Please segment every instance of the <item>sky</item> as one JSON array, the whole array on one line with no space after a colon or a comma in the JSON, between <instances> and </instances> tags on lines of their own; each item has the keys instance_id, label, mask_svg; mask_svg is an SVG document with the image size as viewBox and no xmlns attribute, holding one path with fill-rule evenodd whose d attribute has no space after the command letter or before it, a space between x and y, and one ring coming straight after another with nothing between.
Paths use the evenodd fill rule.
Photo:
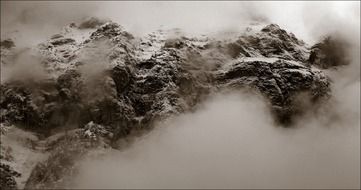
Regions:
<instances>
[{"instance_id":1,"label":"sky","mask_svg":"<svg viewBox=\"0 0 361 190\"><path fill-rule=\"evenodd\" d=\"M255 19L263 19L269 22L276 23L307 42L313 43L319 39L326 31L330 32L338 29L346 23L359 26L360 20L360 1L354 1L343 2L333 1L329 2L323 1L319 2L315 1L309 2L295 1L267 2L229 1L174 1L170 2L166 1L88 1L33 1L29 2L19 1L1 1L1 26L2 38L6 38L6 35L17 30L18 32L25 31L36 39L50 35L57 31L62 27L71 22L78 21L91 16L96 16L102 18L108 18L122 25L130 32L141 35L154 31L161 27L170 28L181 28L183 31L194 34L235 30Z\"/></svg>"}]
</instances>

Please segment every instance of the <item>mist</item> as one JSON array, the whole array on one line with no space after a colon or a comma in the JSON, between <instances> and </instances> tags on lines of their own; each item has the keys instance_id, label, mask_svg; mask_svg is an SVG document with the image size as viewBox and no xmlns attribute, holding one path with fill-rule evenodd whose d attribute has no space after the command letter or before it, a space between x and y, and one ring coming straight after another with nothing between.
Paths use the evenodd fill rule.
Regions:
<instances>
[{"instance_id":1,"label":"mist","mask_svg":"<svg viewBox=\"0 0 361 190\"><path fill-rule=\"evenodd\" d=\"M360 21L360 6L359 2L304 2L300 1L296 2L256 2L244 1L240 2L230 1L203 1L181 2L143 2L105 2L96 14L110 18L125 26L131 32L137 34L142 34L159 29L162 25L163 28L180 28L186 33L191 34L195 34L237 31L244 27L248 26L250 22L257 22L276 23L288 31L293 33L300 38L311 44L318 40L320 36L324 35L324 31L330 32L337 30L339 25L359 25ZM102 11L103 8L108 11Z\"/></svg>"},{"instance_id":2,"label":"mist","mask_svg":"<svg viewBox=\"0 0 361 190\"><path fill-rule=\"evenodd\" d=\"M16 38L17 44L34 44L53 34L66 25L72 22L78 22L88 17L97 17L109 19L122 25L131 33L139 35L143 35L162 28L164 29L179 28L186 33L191 34L203 34L234 31L239 31L239 29L246 26L251 22L257 22L276 23L282 27L293 33L300 38L311 44L318 40L326 32L333 32L337 30L341 27L359 26L360 20L360 1L351 2L300 2L252 2L244 1L240 2L230 1L196 1L188 2L176 1L172 2L156 1L149 2L145 1L138 1L134 2L126 1L117 2L109 1L104 2L98 1L87 2L83 1L72 2L68 1L47 2L43 1L16 1L14 2L6 1L1 3L1 38L4 39L10 37ZM31 35L33 38L26 38Z\"/></svg>"},{"instance_id":3,"label":"mist","mask_svg":"<svg viewBox=\"0 0 361 190\"><path fill-rule=\"evenodd\" d=\"M1 64L1 70L0 80L2 84L15 81L20 81L25 83L29 83L50 78L50 75L46 71L42 64L41 65L42 58L35 53L31 50L27 49L17 49L11 59L6 61L10 62L7 64Z\"/></svg>"},{"instance_id":4,"label":"mist","mask_svg":"<svg viewBox=\"0 0 361 190\"><path fill-rule=\"evenodd\" d=\"M325 115L303 118L297 123L296 129L287 129L274 126L272 119L266 104L260 97L246 93L237 93L216 95L205 102L201 109L195 112L179 116L157 126L155 130L140 139L130 148L123 151L114 151L98 158L90 158L83 161L78 176L74 181L74 188L242 188L360 188L360 145L359 110L354 110L355 106L346 103L346 107L342 105L340 112L324 112ZM359 86L355 86L348 89L348 94L353 93L353 104L359 103ZM348 120L353 117L352 121L335 120L329 123L331 117L338 116L342 118L345 113L349 114Z\"/></svg>"},{"instance_id":5,"label":"mist","mask_svg":"<svg viewBox=\"0 0 361 190\"><path fill-rule=\"evenodd\" d=\"M97 8L96 3L88 2L84 3L80 2L76 2L56 1L52 2L40 1L1 1L1 38L2 40L10 38L14 41L16 46L21 47L27 47L36 45L48 39L52 35L59 32L65 26L73 22L78 22L85 18L89 17Z\"/></svg>"}]
</instances>

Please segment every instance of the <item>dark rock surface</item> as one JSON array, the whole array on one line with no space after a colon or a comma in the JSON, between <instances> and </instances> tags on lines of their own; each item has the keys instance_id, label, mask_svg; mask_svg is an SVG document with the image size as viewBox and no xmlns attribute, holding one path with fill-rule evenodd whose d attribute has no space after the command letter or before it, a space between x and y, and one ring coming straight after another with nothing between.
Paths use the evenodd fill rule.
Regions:
<instances>
[{"instance_id":1,"label":"dark rock surface","mask_svg":"<svg viewBox=\"0 0 361 190\"><path fill-rule=\"evenodd\" d=\"M1 41L0 44L1 47L9 49L15 47L15 42L14 44L13 40L9 39L8 39Z\"/></svg>"},{"instance_id":2,"label":"dark rock surface","mask_svg":"<svg viewBox=\"0 0 361 190\"><path fill-rule=\"evenodd\" d=\"M278 60L270 62L264 61L249 61L239 60L241 61L236 61L231 65L227 65L228 68L218 74L218 78L219 84L229 85L235 87L247 86L255 88L269 99L278 122L287 126L292 123L292 116L308 110L299 110L299 105L296 105L296 96L302 93L306 93L310 96L302 96L303 101L309 101L314 103L322 99L326 99L329 95L330 91L329 80L321 71L312 69L294 62L285 60Z\"/></svg>"},{"instance_id":3,"label":"dark rock surface","mask_svg":"<svg viewBox=\"0 0 361 190\"><path fill-rule=\"evenodd\" d=\"M1 163L0 164L0 187L3 189L8 189L12 190L13 189L17 189L17 185L15 179L15 177L17 177L21 176L21 174L12 169L9 165Z\"/></svg>"},{"instance_id":4,"label":"dark rock surface","mask_svg":"<svg viewBox=\"0 0 361 190\"><path fill-rule=\"evenodd\" d=\"M347 54L348 49L350 45L348 44L343 40L338 38L334 38L329 36L325 38L322 42L318 43L311 47L311 51L309 59L310 64L314 65L320 68L325 69L338 66L347 65L350 63L350 59L348 55Z\"/></svg>"}]
</instances>

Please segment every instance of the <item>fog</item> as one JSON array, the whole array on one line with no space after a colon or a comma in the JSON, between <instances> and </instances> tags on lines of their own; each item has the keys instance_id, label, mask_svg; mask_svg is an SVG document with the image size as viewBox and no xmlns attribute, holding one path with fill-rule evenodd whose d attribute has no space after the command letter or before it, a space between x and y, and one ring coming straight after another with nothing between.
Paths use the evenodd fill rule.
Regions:
<instances>
[{"instance_id":1,"label":"fog","mask_svg":"<svg viewBox=\"0 0 361 190\"><path fill-rule=\"evenodd\" d=\"M83 160L80 174L74 181L74 188L356 188L360 187L360 147L359 108L353 105L359 105L359 83L344 89L344 93L351 94L344 104L336 105L340 110L323 113L314 117L302 118L295 129L287 129L273 126L272 119L264 101L256 96L239 92L230 94L221 94L209 99L201 109L191 114L184 114L159 125L154 131L141 138L130 148L123 151L114 151L98 158ZM344 113L348 114L347 121L336 119L330 122L331 117L343 117Z\"/></svg>"},{"instance_id":2,"label":"fog","mask_svg":"<svg viewBox=\"0 0 361 190\"><path fill-rule=\"evenodd\" d=\"M106 11L102 12L101 9L96 13L102 16L109 17L125 26L130 31L138 34L143 33L158 29L161 26L165 28L172 28L177 27L188 33L203 33L229 31L237 30L255 21L276 23L307 42L314 43L325 31L330 32L337 30L340 26L348 24L359 25L360 6L359 2L304 2L300 1L296 2L249 2L221 1L175 2L140 2L105 2L103 5ZM346 24L343 20L347 19Z\"/></svg>"},{"instance_id":3,"label":"fog","mask_svg":"<svg viewBox=\"0 0 361 190\"><path fill-rule=\"evenodd\" d=\"M324 35L325 31L332 32L340 28L352 25L359 25L360 21L360 2L339 2L335 1L329 2L267 2L203 1L194 1L190 2L180 1L169 2L163 1L135 1L137 2L125 1L118 2L110 1L100 2L94 1L90 2L82 1L58 1L54 2L40 1L33 1L29 2L23 1L1 1L1 38L14 37L15 32L18 44L34 44L53 34L58 31L62 27L72 22L78 22L88 17L95 16L102 18L107 18L119 23L125 27L131 33L141 35L163 28L180 28L187 33L194 33L198 34L202 33L232 31L241 28L252 21L263 21L276 23L307 42L314 43L320 36Z\"/></svg>"},{"instance_id":4,"label":"fog","mask_svg":"<svg viewBox=\"0 0 361 190\"><path fill-rule=\"evenodd\" d=\"M1 70L0 80L2 84L4 83L16 81L20 81L24 83L28 83L46 79L48 79L49 75L41 64L41 57L34 52L28 49L23 49L15 51L15 52L11 59L7 60L8 64L1 64Z\"/></svg>"},{"instance_id":5,"label":"fog","mask_svg":"<svg viewBox=\"0 0 361 190\"><path fill-rule=\"evenodd\" d=\"M93 13L97 8L96 4L91 2L82 3L78 2L54 1L55 2L43 1L1 1L1 39L10 38L14 40L16 46L21 47L33 46L47 39L52 35L59 32L61 28L72 22L78 22L82 19L87 17Z\"/></svg>"}]
</instances>

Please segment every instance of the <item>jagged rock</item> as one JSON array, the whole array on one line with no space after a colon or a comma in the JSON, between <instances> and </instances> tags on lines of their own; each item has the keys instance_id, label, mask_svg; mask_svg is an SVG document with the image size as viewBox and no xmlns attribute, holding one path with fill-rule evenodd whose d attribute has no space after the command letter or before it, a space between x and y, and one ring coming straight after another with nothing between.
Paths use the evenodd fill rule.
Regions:
<instances>
[{"instance_id":1,"label":"jagged rock","mask_svg":"<svg viewBox=\"0 0 361 190\"><path fill-rule=\"evenodd\" d=\"M9 49L15 47L15 42L14 44L13 40L9 39L8 39L1 41L0 44L1 47Z\"/></svg>"},{"instance_id":2,"label":"jagged rock","mask_svg":"<svg viewBox=\"0 0 361 190\"><path fill-rule=\"evenodd\" d=\"M98 125L92 121L87 124L86 124L82 130L79 135L84 138L87 138L92 140L96 140L100 137L105 137L110 138L114 135L113 134L109 132L106 128L101 125Z\"/></svg>"},{"instance_id":3,"label":"jagged rock","mask_svg":"<svg viewBox=\"0 0 361 190\"><path fill-rule=\"evenodd\" d=\"M307 110L298 110L295 104L295 97L299 94L305 92L309 92L310 96L305 98L310 98L310 101L315 102L322 98L328 98L330 91L330 82L326 76L323 73L316 69L312 69L299 63L280 59L263 59L263 61L251 60L246 59L237 61L230 65L226 65L223 71L218 74L217 80L222 84L241 87L248 86L255 88L269 99L276 116L276 120L282 124L288 125L292 123L292 118L294 115Z\"/></svg>"},{"instance_id":4,"label":"jagged rock","mask_svg":"<svg viewBox=\"0 0 361 190\"><path fill-rule=\"evenodd\" d=\"M124 37L128 39L129 40L134 38L133 35L132 35L124 30L119 24L113 22L109 22L100 26L95 32L91 34L90 39L98 39L104 37L110 38L111 39L113 38L117 39L120 37Z\"/></svg>"},{"instance_id":5,"label":"jagged rock","mask_svg":"<svg viewBox=\"0 0 361 190\"><path fill-rule=\"evenodd\" d=\"M68 38L59 38L61 39L55 38L57 39L52 40L50 43L55 46L67 44L74 43L75 41L74 39Z\"/></svg>"},{"instance_id":6,"label":"jagged rock","mask_svg":"<svg viewBox=\"0 0 361 190\"><path fill-rule=\"evenodd\" d=\"M118 93L121 93L125 91L128 86L132 83L133 83L134 77L129 68L125 66L122 66L118 65L112 69L111 72L112 79L114 80L116 87Z\"/></svg>"},{"instance_id":7,"label":"jagged rock","mask_svg":"<svg viewBox=\"0 0 361 190\"><path fill-rule=\"evenodd\" d=\"M173 48L180 49L186 46L186 43L180 39L168 39L165 41L164 48Z\"/></svg>"},{"instance_id":8,"label":"jagged rock","mask_svg":"<svg viewBox=\"0 0 361 190\"><path fill-rule=\"evenodd\" d=\"M0 186L2 189L6 189L8 190L17 189L17 185L15 179L15 177L20 177L21 175L21 174L12 169L9 165L1 163L0 164Z\"/></svg>"},{"instance_id":9,"label":"jagged rock","mask_svg":"<svg viewBox=\"0 0 361 190\"><path fill-rule=\"evenodd\" d=\"M347 48L349 48L349 44L348 44L344 41L343 40L338 38L334 38L329 36L330 37L326 37L323 41L312 46L310 55L308 60L310 64L325 69L332 67L344 65L348 65L350 63L350 59L348 55L347 54Z\"/></svg>"},{"instance_id":10,"label":"jagged rock","mask_svg":"<svg viewBox=\"0 0 361 190\"><path fill-rule=\"evenodd\" d=\"M108 21L104 20L94 17L92 17L88 19L81 23L80 24L78 28L81 29L89 29L96 28L106 23Z\"/></svg>"},{"instance_id":11,"label":"jagged rock","mask_svg":"<svg viewBox=\"0 0 361 190\"><path fill-rule=\"evenodd\" d=\"M63 38L65 37L61 34L54 34L56 35L52 35L50 39L53 39L51 40L56 39Z\"/></svg>"},{"instance_id":12,"label":"jagged rock","mask_svg":"<svg viewBox=\"0 0 361 190\"><path fill-rule=\"evenodd\" d=\"M3 66L4 66L11 62L11 60L13 57L15 53L13 52L15 45L14 41L11 39L7 39L0 42L0 52L1 60L0 58L1 63L0 67L0 71L3 72Z\"/></svg>"},{"instance_id":13,"label":"jagged rock","mask_svg":"<svg viewBox=\"0 0 361 190\"><path fill-rule=\"evenodd\" d=\"M90 150L98 147L102 147L106 146L100 138L95 141L92 139L83 138L78 134L82 134L79 132L73 131L73 133L69 133L58 140L56 146L51 150L49 158L46 161L38 163L32 171L25 185L24 189L57 189L67 187L68 183L72 177L76 175L78 163L76 161L81 158L87 156Z\"/></svg>"},{"instance_id":14,"label":"jagged rock","mask_svg":"<svg viewBox=\"0 0 361 190\"><path fill-rule=\"evenodd\" d=\"M57 78L57 88L59 92L59 97L65 100L67 99L70 100L79 100L81 95L80 94L81 89L83 86L83 84L81 78L80 79L81 76L79 72L75 70L69 70L64 73Z\"/></svg>"},{"instance_id":15,"label":"jagged rock","mask_svg":"<svg viewBox=\"0 0 361 190\"><path fill-rule=\"evenodd\" d=\"M1 106L1 119L2 119L1 123L10 123L19 124L28 127L35 127L43 125L42 115L39 111L37 107L34 103L31 97L31 91L25 87L19 86L14 85L14 86L1 85L0 108Z\"/></svg>"},{"instance_id":16,"label":"jagged rock","mask_svg":"<svg viewBox=\"0 0 361 190\"><path fill-rule=\"evenodd\" d=\"M303 41L297 39L292 33L288 33L277 25L271 24L266 26L259 32L253 33L253 31L244 35L240 36L238 40L228 45L228 50L233 57L236 57L238 52L238 56L245 57L273 57L292 60L304 62L308 56L308 51Z\"/></svg>"},{"instance_id":17,"label":"jagged rock","mask_svg":"<svg viewBox=\"0 0 361 190\"><path fill-rule=\"evenodd\" d=\"M102 88L106 87L109 96L92 100L91 96L99 97L103 96L85 85L81 75L77 70L87 63L82 63L71 69L67 69L58 76L56 86L58 94L44 95L45 100L53 99L42 107L49 119L54 114L65 113L63 108L70 104L79 105L71 108L79 111L77 115L82 115L81 124L94 120L98 123L129 130L129 126L134 116L146 118L152 120L166 112L171 113L178 113L192 108L206 95L211 91L214 81L224 86L246 86L255 87L269 98L273 105L286 109L286 105L292 95L305 90L309 90L317 97L322 97L329 87L328 79L322 75L321 71L312 71L305 66L305 57L308 53L304 43L275 24L267 25L257 32L250 28L246 33L231 41L213 41L209 39L203 40L192 38L182 37L163 40L156 34L150 35L149 45L142 48L155 48L150 58L140 60L134 57L137 51L144 51L134 47L133 37L118 24L112 22L102 23L90 18L89 23L94 23L95 30L83 44L78 44L74 41L61 35L57 36L48 42L64 48L72 47L73 51L67 51L71 57L82 55L80 51L99 45L97 41L101 39L109 40L103 53L108 55L104 61L113 64L108 73L99 75L98 84L92 87ZM252 57L254 61L246 61L236 62L231 69L220 75L218 71L224 69L224 62L227 62L228 55L231 59ZM72 60L56 58L65 56L53 54L55 62L72 65ZM206 66L207 62L219 58L218 64L214 66ZM272 64L264 62L261 59L273 59ZM124 118L116 117L123 112ZM67 116L62 116L60 120L66 120ZM42 51L50 51L57 46ZM160 31L161 36L166 31ZM113 82L117 91L110 90L114 89ZM73 44L68 47L67 42ZM297 61L296 65L291 61ZM216 76L212 76L215 70ZM67 43L56 43L65 41ZM110 76L110 80L105 77Z\"/></svg>"},{"instance_id":18,"label":"jagged rock","mask_svg":"<svg viewBox=\"0 0 361 190\"><path fill-rule=\"evenodd\" d=\"M192 69L187 69L187 55L173 47L169 47L167 48L162 48L148 59L139 62L136 66L136 70L137 74L133 90L130 93L130 97L137 117L143 117L141 122L144 128L149 128L153 122L163 119L173 114L181 113L192 108L196 105L197 100L200 100L200 93L206 93L208 87L202 86L202 82L204 82L201 77L192 74Z\"/></svg>"}]
</instances>

